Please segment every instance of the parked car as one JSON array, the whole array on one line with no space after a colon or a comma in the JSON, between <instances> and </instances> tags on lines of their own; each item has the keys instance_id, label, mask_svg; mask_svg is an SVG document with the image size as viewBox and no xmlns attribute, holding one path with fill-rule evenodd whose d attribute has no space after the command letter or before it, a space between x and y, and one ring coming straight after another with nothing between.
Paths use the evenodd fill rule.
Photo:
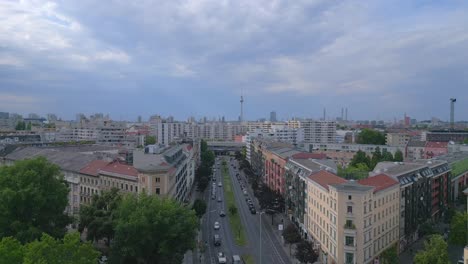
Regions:
<instances>
[{"instance_id":1,"label":"parked car","mask_svg":"<svg viewBox=\"0 0 468 264\"><path fill-rule=\"evenodd\" d=\"M222 202L222 198L220 196L217 201L220 202Z\"/></svg>"},{"instance_id":2,"label":"parked car","mask_svg":"<svg viewBox=\"0 0 468 264\"><path fill-rule=\"evenodd\" d=\"M218 187L222 187L222 183L220 181L218 184Z\"/></svg>"},{"instance_id":3,"label":"parked car","mask_svg":"<svg viewBox=\"0 0 468 264\"><path fill-rule=\"evenodd\" d=\"M226 215L224 211L225 210L221 210L219 214L221 217L225 217Z\"/></svg>"},{"instance_id":4,"label":"parked car","mask_svg":"<svg viewBox=\"0 0 468 264\"><path fill-rule=\"evenodd\" d=\"M253 206L250 210L251 214L256 214L256 210Z\"/></svg>"},{"instance_id":5,"label":"parked car","mask_svg":"<svg viewBox=\"0 0 468 264\"><path fill-rule=\"evenodd\" d=\"M240 256L238 255L233 255L232 258L232 263L235 264L242 264L242 261Z\"/></svg>"},{"instance_id":6,"label":"parked car","mask_svg":"<svg viewBox=\"0 0 468 264\"><path fill-rule=\"evenodd\" d=\"M216 221L214 224L214 230L219 230L220 229L220 225L219 222Z\"/></svg>"}]
</instances>

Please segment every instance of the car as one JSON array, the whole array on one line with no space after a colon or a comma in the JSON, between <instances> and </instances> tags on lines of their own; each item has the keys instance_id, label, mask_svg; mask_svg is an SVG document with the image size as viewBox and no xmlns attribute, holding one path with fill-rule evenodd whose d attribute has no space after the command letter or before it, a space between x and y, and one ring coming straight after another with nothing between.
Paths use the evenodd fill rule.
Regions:
<instances>
[{"instance_id":1,"label":"car","mask_svg":"<svg viewBox=\"0 0 468 264\"><path fill-rule=\"evenodd\" d=\"M253 207L251 208L250 209L251 214L256 214L256 209Z\"/></svg>"},{"instance_id":2,"label":"car","mask_svg":"<svg viewBox=\"0 0 468 264\"><path fill-rule=\"evenodd\" d=\"M221 264L225 264L227 263L227 259L223 252L218 252L218 263Z\"/></svg>"},{"instance_id":3,"label":"car","mask_svg":"<svg viewBox=\"0 0 468 264\"><path fill-rule=\"evenodd\" d=\"M222 198L220 197L219 196L217 201L219 202L222 202Z\"/></svg>"},{"instance_id":4,"label":"car","mask_svg":"<svg viewBox=\"0 0 468 264\"><path fill-rule=\"evenodd\" d=\"M218 184L218 187L222 187L222 183L220 181Z\"/></svg>"},{"instance_id":5,"label":"car","mask_svg":"<svg viewBox=\"0 0 468 264\"><path fill-rule=\"evenodd\" d=\"M214 246L221 246L221 239L219 235L218 234L214 234L213 238L213 242Z\"/></svg>"},{"instance_id":6,"label":"car","mask_svg":"<svg viewBox=\"0 0 468 264\"><path fill-rule=\"evenodd\" d=\"M462 256L457 262L457 264L464 264L465 262L464 261L464 257Z\"/></svg>"},{"instance_id":7,"label":"car","mask_svg":"<svg viewBox=\"0 0 468 264\"><path fill-rule=\"evenodd\" d=\"M219 230L220 228L220 223L216 221L214 224L214 230Z\"/></svg>"},{"instance_id":8,"label":"car","mask_svg":"<svg viewBox=\"0 0 468 264\"><path fill-rule=\"evenodd\" d=\"M226 215L224 211L225 210L221 210L219 214L221 217L225 217Z\"/></svg>"},{"instance_id":9,"label":"car","mask_svg":"<svg viewBox=\"0 0 468 264\"><path fill-rule=\"evenodd\" d=\"M248 194L246 190L243 190L244 195L247 196Z\"/></svg>"},{"instance_id":10,"label":"car","mask_svg":"<svg viewBox=\"0 0 468 264\"><path fill-rule=\"evenodd\" d=\"M212 200L215 200L216 199L216 195L212 195Z\"/></svg>"},{"instance_id":11,"label":"car","mask_svg":"<svg viewBox=\"0 0 468 264\"><path fill-rule=\"evenodd\" d=\"M235 264L239 264L243 263L240 261L242 261L240 256L238 255L233 255L232 258L232 263Z\"/></svg>"}]
</instances>

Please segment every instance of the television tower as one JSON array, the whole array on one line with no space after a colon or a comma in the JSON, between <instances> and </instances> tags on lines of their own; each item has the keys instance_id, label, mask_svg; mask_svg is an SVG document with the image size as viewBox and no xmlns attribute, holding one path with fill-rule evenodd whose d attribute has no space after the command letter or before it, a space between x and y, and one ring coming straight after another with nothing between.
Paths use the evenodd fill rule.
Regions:
<instances>
[{"instance_id":1,"label":"television tower","mask_svg":"<svg viewBox=\"0 0 468 264\"><path fill-rule=\"evenodd\" d=\"M240 122L243 122L243 103L244 101L243 96L241 91L241 95L240 104L241 108L240 111L241 109L240 114Z\"/></svg>"}]
</instances>

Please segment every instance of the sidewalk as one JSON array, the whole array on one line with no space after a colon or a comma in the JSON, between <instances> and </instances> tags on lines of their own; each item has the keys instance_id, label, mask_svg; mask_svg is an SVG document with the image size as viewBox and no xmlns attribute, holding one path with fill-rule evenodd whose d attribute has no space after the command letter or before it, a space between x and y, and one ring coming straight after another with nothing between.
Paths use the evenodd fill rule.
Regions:
<instances>
[{"instance_id":1,"label":"sidewalk","mask_svg":"<svg viewBox=\"0 0 468 264\"><path fill-rule=\"evenodd\" d=\"M204 254L199 255L198 244L200 240L201 242L201 230L199 230L197 234L196 243L197 243L196 247L192 250L187 251L184 255L184 259L182 263L185 264L195 264L204 263ZM188 204L187 206L192 207L196 199L203 199L203 193L196 191L196 183L194 183L189 193Z\"/></svg>"}]
</instances>

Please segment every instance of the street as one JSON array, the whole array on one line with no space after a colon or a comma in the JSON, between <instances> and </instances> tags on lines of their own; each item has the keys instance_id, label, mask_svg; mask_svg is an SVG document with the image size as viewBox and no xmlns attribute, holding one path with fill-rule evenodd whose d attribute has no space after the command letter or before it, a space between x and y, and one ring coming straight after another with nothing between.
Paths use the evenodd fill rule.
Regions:
<instances>
[{"instance_id":1,"label":"street","mask_svg":"<svg viewBox=\"0 0 468 264\"><path fill-rule=\"evenodd\" d=\"M213 180L209 186L204 197L207 202L207 212L203 218L202 228L203 238L207 246L204 257L204 263L218 263L217 253L221 251L225 254L229 264L233 255L250 256L254 259L255 263L271 263L286 264L291 263L278 238L273 232L269 216L260 213L258 204L250 189L243 173L238 171L238 165L236 160L224 157L216 160L214 177L216 177L216 198L212 199ZM241 219L248 241L246 246L240 246L236 245L230 229L228 218L229 214L225 199L224 188L224 184L222 172L222 160L226 160L233 189L237 208L237 213ZM254 203L257 213L252 215L245 198L250 197ZM221 246L214 246L214 234L219 234L221 238ZM248 194L244 195L240 185L242 181ZM214 224L216 221L220 223L220 230L214 230ZM222 209L226 213L226 217L220 217L219 214ZM218 187L219 180L223 182L223 187ZM236 176L238 172L241 176L239 181ZM260 216L262 224L262 229L260 232ZM222 197L222 202L218 202L218 197Z\"/></svg>"}]
</instances>

